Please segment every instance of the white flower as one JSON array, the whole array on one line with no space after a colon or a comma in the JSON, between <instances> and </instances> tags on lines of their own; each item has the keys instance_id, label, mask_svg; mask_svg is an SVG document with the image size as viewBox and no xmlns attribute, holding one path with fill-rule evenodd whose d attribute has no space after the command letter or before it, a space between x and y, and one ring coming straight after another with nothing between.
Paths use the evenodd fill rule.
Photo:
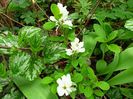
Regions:
<instances>
[{"instance_id":1,"label":"white flower","mask_svg":"<svg viewBox=\"0 0 133 99\"><path fill-rule=\"evenodd\" d=\"M57 92L59 96L63 96L64 95L68 96L71 92L76 91L76 88L73 86L76 85L75 83L71 81L71 79L70 74L66 74L68 75L63 75L61 78L57 79L58 87L57 88Z\"/></svg>"},{"instance_id":2,"label":"white flower","mask_svg":"<svg viewBox=\"0 0 133 99\"><path fill-rule=\"evenodd\" d=\"M72 22L73 21L69 19L68 16L69 12L67 11L66 6L62 7L64 6L60 3L57 4L57 5L60 11L61 16L62 15L60 19L58 20L56 20L54 16L50 16L50 20L56 22L57 25L62 24L70 26L73 26Z\"/></svg>"},{"instance_id":3,"label":"white flower","mask_svg":"<svg viewBox=\"0 0 133 99\"><path fill-rule=\"evenodd\" d=\"M84 52L85 52L85 48L84 47L83 48L84 44L83 42L79 42L79 39L78 38L74 38L76 39L72 42L71 43L71 49L66 49L66 54L70 56L71 55L75 53Z\"/></svg>"}]
</instances>

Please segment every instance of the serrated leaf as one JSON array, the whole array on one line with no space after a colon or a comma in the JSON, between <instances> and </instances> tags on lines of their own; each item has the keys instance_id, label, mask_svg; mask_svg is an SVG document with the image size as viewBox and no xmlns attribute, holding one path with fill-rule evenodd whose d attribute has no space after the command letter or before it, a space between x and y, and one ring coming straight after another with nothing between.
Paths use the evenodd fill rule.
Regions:
<instances>
[{"instance_id":1,"label":"serrated leaf","mask_svg":"<svg viewBox=\"0 0 133 99\"><path fill-rule=\"evenodd\" d=\"M20 53L17 53L11 56L9 60L9 65L12 75L17 76L19 75L24 77L28 79L29 80L34 80L40 73L43 67L42 68L42 64L40 60L32 57L28 54L23 52L18 52Z\"/></svg>"}]
</instances>

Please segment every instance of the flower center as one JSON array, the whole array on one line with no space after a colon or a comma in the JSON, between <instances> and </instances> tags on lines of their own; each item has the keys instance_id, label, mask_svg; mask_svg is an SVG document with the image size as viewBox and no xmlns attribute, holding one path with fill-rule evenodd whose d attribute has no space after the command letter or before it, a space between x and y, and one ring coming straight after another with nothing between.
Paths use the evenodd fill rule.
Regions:
<instances>
[{"instance_id":1,"label":"flower center","mask_svg":"<svg viewBox=\"0 0 133 99\"><path fill-rule=\"evenodd\" d=\"M65 86L64 84L63 89L67 89L66 84Z\"/></svg>"}]
</instances>

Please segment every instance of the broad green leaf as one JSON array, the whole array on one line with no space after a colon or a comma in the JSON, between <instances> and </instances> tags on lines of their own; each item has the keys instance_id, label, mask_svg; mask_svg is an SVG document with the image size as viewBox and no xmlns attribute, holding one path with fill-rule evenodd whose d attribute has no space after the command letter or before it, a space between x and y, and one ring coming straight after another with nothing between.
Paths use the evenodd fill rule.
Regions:
<instances>
[{"instance_id":1,"label":"broad green leaf","mask_svg":"<svg viewBox=\"0 0 133 99\"><path fill-rule=\"evenodd\" d=\"M133 66L133 47L129 47L131 48L128 48L122 52L120 53L119 60L116 70L120 70L132 68Z\"/></svg>"},{"instance_id":2,"label":"broad green leaf","mask_svg":"<svg viewBox=\"0 0 133 99\"><path fill-rule=\"evenodd\" d=\"M112 28L110 24L108 23L105 23L101 24L103 28L106 33L106 34L110 34L112 32Z\"/></svg>"},{"instance_id":3,"label":"broad green leaf","mask_svg":"<svg viewBox=\"0 0 133 99\"><path fill-rule=\"evenodd\" d=\"M97 82L97 86L103 90L109 90L110 87L108 83L104 81L99 81L101 82Z\"/></svg>"},{"instance_id":4,"label":"broad green leaf","mask_svg":"<svg viewBox=\"0 0 133 99\"><path fill-rule=\"evenodd\" d=\"M59 85L56 84L52 84L51 87L51 92L54 94L56 94L57 90L57 86Z\"/></svg>"},{"instance_id":5,"label":"broad green leaf","mask_svg":"<svg viewBox=\"0 0 133 99\"><path fill-rule=\"evenodd\" d=\"M117 30L112 32L108 35L108 41L107 39L108 42L116 38L118 34L118 31Z\"/></svg>"},{"instance_id":6,"label":"broad green leaf","mask_svg":"<svg viewBox=\"0 0 133 99\"><path fill-rule=\"evenodd\" d=\"M33 80L38 77L38 76L41 72L41 71L43 68L41 61L41 60L35 57L32 57L28 54L23 52L19 52L14 54L10 57L9 61L9 65L11 72L11 74L17 76L19 75L24 77L28 79L29 80Z\"/></svg>"},{"instance_id":7,"label":"broad green leaf","mask_svg":"<svg viewBox=\"0 0 133 99\"><path fill-rule=\"evenodd\" d=\"M96 67L97 72L101 73L104 72L105 68L106 70L107 64L105 60L99 60L98 62L97 60Z\"/></svg>"},{"instance_id":8,"label":"broad green leaf","mask_svg":"<svg viewBox=\"0 0 133 99\"><path fill-rule=\"evenodd\" d=\"M103 28L101 28L103 27L98 24L94 24L93 28L94 28L96 35L97 35L96 40L100 42L106 42L106 34Z\"/></svg>"},{"instance_id":9,"label":"broad green leaf","mask_svg":"<svg viewBox=\"0 0 133 99\"><path fill-rule=\"evenodd\" d=\"M120 53L121 49L121 47L115 44L111 44L107 46L109 50L115 53Z\"/></svg>"},{"instance_id":10,"label":"broad green leaf","mask_svg":"<svg viewBox=\"0 0 133 99\"><path fill-rule=\"evenodd\" d=\"M93 93L93 89L89 87L86 87L84 90L84 94L86 97L90 97Z\"/></svg>"},{"instance_id":11,"label":"broad green leaf","mask_svg":"<svg viewBox=\"0 0 133 99\"><path fill-rule=\"evenodd\" d=\"M56 95L52 94L48 85L46 85L42 84L42 80L40 79L39 78L33 81L28 81L27 79L20 77L14 77L14 81L13 79L14 82L20 90L26 97L28 99L58 99Z\"/></svg>"},{"instance_id":12,"label":"broad green leaf","mask_svg":"<svg viewBox=\"0 0 133 99\"><path fill-rule=\"evenodd\" d=\"M77 61L79 60L72 60L71 63L75 68L77 67L79 62Z\"/></svg>"},{"instance_id":13,"label":"broad green leaf","mask_svg":"<svg viewBox=\"0 0 133 99\"><path fill-rule=\"evenodd\" d=\"M44 30L45 29L48 30L52 30L56 25L56 23L54 22L49 22L51 21L47 22L43 25Z\"/></svg>"},{"instance_id":14,"label":"broad green leaf","mask_svg":"<svg viewBox=\"0 0 133 99\"><path fill-rule=\"evenodd\" d=\"M129 29L129 30L133 31L133 19L128 19L130 20L127 20L125 24L125 28Z\"/></svg>"},{"instance_id":15,"label":"broad green leaf","mask_svg":"<svg viewBox=\"0 0 133 99\"><path fill-rule=\"evenodd\" d=\"M52 4L50 8L53 14L57 20L61 17L60 12L60 10L56 4Z\"/></svg>"},{"instance_id":16,"label":"broad green leaf","mask_svg":"<svg viewBox=\"0 0 133 99\"><path fill-rule=\"evenodd\" d=\"M53 78L49 77L45 77L45 79L44 77L42 83L45 84L51 84L49 83L53 82Z\"/></svg>"},{"instance_id":17,"label":"broad green leaf","mask_svg":"<svg viewBox=\"0 0 133 99\"><path fill-rule=\"evenodd\" d=\"M121 72L109 80L108 83L111 85L116 85L128 83L133 82L133 71L132 70L133 68L132 68L125 70Z\"/></svg>"},{"instance_id":18,"label":"broad green leaf","mask_svg":"<svg viewBox=\"0 0 133 99\"><path fill-rule=\"evenodd\" d=\"M88 57L90 57L93 52L97 42L94 38L95 38L94 33L95 32L92 32L86 31L84 35L83 36L84 46L87 53L88 51ZM93 42L92 43L92 41L93 41Z\"/></svg>"},{"instance_id":19,"label":"broad green leaf","mask_svg":"<svg viewBox=\"0 0 133 99\"><path fill-rule=\"evenodd\" d=\"M104 93L100 90L95 90L94 93L95 95L100 96L100 97L104 95Z\"/></svg>"},{"instance_id":20,"label":"broad green leaf","mask_svg":"<svg viewBox=\"0 0 133 99\"><path fill-rule=\"evenodd\" d=\"M36 27L30 26L26 26L20 29L18 35L19 33L18 38L18 42L19 46L25 47L29 47L30 46L32 51L35 52L37 52L41 50L41 45L44 38L43 39L42 30L41 29Z\"/></svg>"},{"instance_id":21,"label":"broad green leaf","mask_svg":"<svg viewBox=\"0 0 133 99\"><path fill-rule=\"evenodd\" d=\"M82 81L83 80L83 76L79 73L74 73L73 78L72 76L72 80L76 83L78 83Z\"/></svg>"}]
</instances>

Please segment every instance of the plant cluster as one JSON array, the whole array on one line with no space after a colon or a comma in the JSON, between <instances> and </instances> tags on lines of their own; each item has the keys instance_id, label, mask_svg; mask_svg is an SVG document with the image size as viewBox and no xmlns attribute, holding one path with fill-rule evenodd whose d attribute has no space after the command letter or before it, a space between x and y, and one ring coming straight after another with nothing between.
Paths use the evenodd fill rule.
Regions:
<instances>
[{"instance_id":1,"label":"plant cluster","mask_svg":"<svg viewBox=\"0 0 133 99\"><path fill-rule=\"evenodd\" d=\"M133 42L132 44L133 37L133 0L61 0L58 1L54 0L1 0L0 3L0 73L0 95L1 99L101 99L101 98L105 99L109 98L110 99L133 99L133 70Z\"/></svg>"}]
</instances>

